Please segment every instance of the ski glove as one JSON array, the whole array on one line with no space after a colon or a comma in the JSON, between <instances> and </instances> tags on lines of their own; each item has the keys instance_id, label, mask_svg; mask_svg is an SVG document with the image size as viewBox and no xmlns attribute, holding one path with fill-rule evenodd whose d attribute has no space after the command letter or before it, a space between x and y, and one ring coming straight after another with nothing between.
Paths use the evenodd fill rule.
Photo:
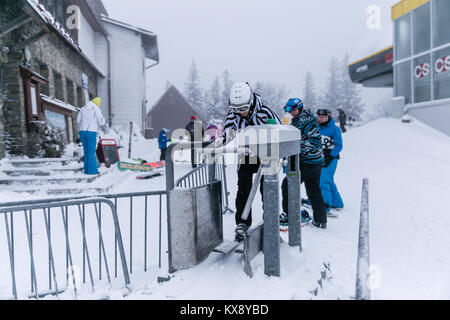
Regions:
<instances>
[{"instance_id":1,"label":"ski glove","mask_svg":"<svg viewBox=\"0 0 450 320\"><path fill-rule=\"evenodd\" d=\"M332 157L329 153L325 153L325 163L324 168L327 168L335 158L336 157Z\"/></svg>"}]
</instances>

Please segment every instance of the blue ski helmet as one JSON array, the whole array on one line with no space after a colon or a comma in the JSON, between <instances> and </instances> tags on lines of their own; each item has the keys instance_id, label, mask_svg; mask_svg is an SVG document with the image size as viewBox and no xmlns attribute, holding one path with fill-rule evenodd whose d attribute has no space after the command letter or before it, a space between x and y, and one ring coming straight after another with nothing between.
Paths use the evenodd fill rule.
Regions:
<instances>
[{"instance_id":1,"label":"blue ski helmet","mask_svg":"<svg viewBox=\"0 0 450 320\"><path fill-rule=\"evenodd\" d=\"M295 108L299 108L300 110L303 106L303 103L301 99L299 98L291 98L286 104L284 108L285 113L286 112L289 112Z\"/></svg>"}]
</instances>

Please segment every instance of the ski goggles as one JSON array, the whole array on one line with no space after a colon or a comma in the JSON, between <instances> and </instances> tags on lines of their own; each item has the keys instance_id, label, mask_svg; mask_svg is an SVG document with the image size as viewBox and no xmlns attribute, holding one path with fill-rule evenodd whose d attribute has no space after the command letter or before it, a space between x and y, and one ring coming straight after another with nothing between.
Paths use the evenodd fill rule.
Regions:
<instances>
[{"instance_id":1,"label":"ski goggles","mask_svg":"<svg viewBox=\"0 0 450 320\"><path fill-rule=\"evenodd\" d=\"M247 111L249 108L250 110L251 105L249 104L243 104L245 105L235 106L231 106L231 105L229 106L231 109L233 113L241 113Z\"/></svg>"},{"instance_id":2,"label":"ski goggles","mask_svg":"<svg viewBox=\"0 0 450 320\"><path fill-rule=\"evenodd\" d=\"M326 109L320 109L317 111L317 115L320 116L328 116L330 115L330 111Z\"/></svg>"}]
</instances>

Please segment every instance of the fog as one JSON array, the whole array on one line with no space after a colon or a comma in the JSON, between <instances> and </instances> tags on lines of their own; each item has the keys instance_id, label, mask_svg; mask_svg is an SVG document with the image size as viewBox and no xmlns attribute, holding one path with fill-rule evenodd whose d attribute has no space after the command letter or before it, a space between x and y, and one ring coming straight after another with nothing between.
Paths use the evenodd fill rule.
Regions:
<instances>
[{"instance_id":1,"label":"fog","mask_svg":"<svg viewBox=\"0 0 450 320\"><path fill-rule=\"evenodd\" d=\"M375 0L341 1L330 0L314 1L286 0L273 1L265 0L128 0L102 0L111 18L120 20L154 32L158 37L161 63L147 71L149 107L164 93L167 80L182 90L191 64L194 58L200 75L201 84L205 89L209 87L215 76L221 75L226 68L231 74L233 80L264 81L282 84L289 90L291 96L301 96L304 76L307 71L312 71L317 87L322 88L327 78L329 61L333 56L341 60L347 52L353 61L360 59L375 51L382 49L392 44L391 6L399 1L393 0ZM362 94L365 104L370 108L378 101L380 96L390 94L393 89L362 89ZM367 22L374 16L366 11L373 5L378 6L381 12L379 28L369 28Z\"/></svg>"}]
</instances>

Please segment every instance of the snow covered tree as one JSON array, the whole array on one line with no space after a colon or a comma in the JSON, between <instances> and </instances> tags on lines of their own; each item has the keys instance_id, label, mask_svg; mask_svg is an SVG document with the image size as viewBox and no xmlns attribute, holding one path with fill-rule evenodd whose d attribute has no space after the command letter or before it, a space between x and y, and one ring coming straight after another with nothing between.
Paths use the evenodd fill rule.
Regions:
<instances>
[{"instance_id":1,"label":"snow covered tree","mask_svg":"<svg viewBox=\"0 0 450 320\"><path fill-rule=\"evenodd\" d=\"M325 90L323 94L323 99L322 99L320 108L327 108L333 112L333 114L337 114L337 109L341 100L340 95L340 83L341 75L339 65L335 57L333 57L330 62L329 69L329 75L327 81Z\"/></svg>"},{"instance_id":2,"label":"snow covered tree","mask_svg":"<svg viewBox=\"0 0 450 320\"><path fill-rule=\"evenodd\" d=\"M339 95L337 97L337 102L336 107L341 107L344 111L348 117L351 117L357 120L361 120L361 116L364 111L364 105L362 102L359 91L356 84L351 81L348 71L349 56L347 54L343 60L340 66L338 84Z\"/></svg>"},{"instance_id":3,"label":"snow covered tree","mask_svg":"<svg viewBox=\"0 0 450 320\"><path fill-rule=\"evenodd\" d=\"M204 100L203 93L199 83L200 78L197 69L196 64L194 59L191 66L189 71L187 79L185 83L184 94L187 101L193 106L200 110L202 109Z\"/></svg>"},{"instance_id":4,"label":"snow covered tree","mask_svg":"<svg viewBox=\"0 0 450 320\"><path fill-rule=\"evenodd\" d=\"M229 101L229 97L231 86L233 85L233 81L230 74L227 70L225 70L222 75L222 81L221 106L226 110L225 115L228 113Z\"/></svg>"},{"instance_id":5,"label":"snow covered tree","mask_svg":"<svg viewBox=\"0 0 450 320\"><path fill-rule=\"evenodd\" d=\"M319 101L318 93L317 92L314 84L314 80L312 75L311 72L307 72L305 77L304 84L302 99L306 108L309 108L313 110L316 110L320 108L320 105L318 105Z\"/></svg>"},{"instance_id":6,"label":"snow covered tree","mask_svg":"<svg viewBox=\"0 0 450 320\"><path fill-rule=\"evenodd\" d=\"M207 111L208 117L210 120L215 119L223 120L226 116L228 110L227 105L223 105L222 100L222 95L220 81L218 75L214 80L209 90L207 91L206 96L205 110Z\"/></svg>"},{"instance_id":7,"label":"snow covered tree","mask_svg":"<svg viewBox=\"0 0 450 320\"><path fill-rule=\"evenodd\" d=\"M254 92L260 95L265 105L269 107L278 114L281 118L284 113L284 106L288 99L289 93L284 86L276 83L271 83L257 82L253 88Z\"/></svg>"}]
</instances>

